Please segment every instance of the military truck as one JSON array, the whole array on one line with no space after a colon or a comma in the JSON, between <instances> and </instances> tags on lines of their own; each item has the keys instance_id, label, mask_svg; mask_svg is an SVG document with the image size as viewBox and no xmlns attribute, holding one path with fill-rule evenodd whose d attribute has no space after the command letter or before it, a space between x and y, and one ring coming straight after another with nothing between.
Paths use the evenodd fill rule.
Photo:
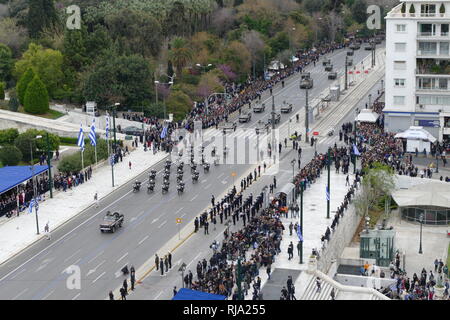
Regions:
<instances>
[{"instance_id":1,"label":"military truck","mask_svg":"<svg viewBox=\"0 0 450 320\"><path fill-rule=\"evenodd\" d=\"M331 64L329 64L325 66L325 71L331 72L333 69L333 65Z\"/></svg>"},{"instance_id":2,"label":"military truck","mask_svg":"<svg viewBox=\"0 0 450 320\"><path fill-rule=\"evenodd\" d=\"M300 88L303 89L311 89L313 86L313 80L310 76L310 75L309 71L308 73L302 73L301 75Z\"/></svg>"},{"instance_id":3,"label":"military truck","mask_svg":"<svg viewBox=\"0 0 450 320\"><path fill-rule=\"evenodd\" d=\"M286 101L283 101L283 105L281 106L280 111L282 113L288 113L292 112L293 106L291 103L286 103Z\"/></svg>"},{"instance_id":4,"label":"military truck","mask_svg":"<svg viewBox=\"0 0 450 320\"><path fill-rule=\"evenodd\" d=\"M240 123L244 122L248 122L251 121L251 112L247 112L245 111L244 113L243 111L239 117L239 121Z\"/></svg>"},{"instance_id":5,"label":"military truck","mask_svg":"<svg viewBox=\"0 0 450 320\"><path fill-rule=\"evenodd\" d=\"M221 124L220 128L225 134L228 131L235 131L237 127L237 124L234 122L225 122Z\"/></svg>"},{"instance_id":6,"label":"military truck","mask_svg":"<svg viewBox=\"0 0 450 320\"><path fill-rule=\"evenodd\" d=\"M331 80L335 80L337 77L337 72L329 72L328 75L328 79Z\"/></svg>"},{"instance_id":7,"label":"military truck","mask_svg":"<svg viewBox=\"0 0 450 320\"><path fill-rule=\"evenodd\" d=\"M108 210L101 224L100 225L100 230L102 233L106 231L114 233L116 229L122 227L122 226L124 219L124 215L117 212L112 213Z\"/></svg>"},{"instance_id":8,"label":"military truck","mask_svg":"<svg viewBox=\"0 0 450 320\"><path fill-rule=\"evenodd\" d=\"M262 104L258 104L254 106L253 107L253 112L255 113L259 113L264 112L265 108L265 104L263 102Z\"/></svg>"}]
</instances>

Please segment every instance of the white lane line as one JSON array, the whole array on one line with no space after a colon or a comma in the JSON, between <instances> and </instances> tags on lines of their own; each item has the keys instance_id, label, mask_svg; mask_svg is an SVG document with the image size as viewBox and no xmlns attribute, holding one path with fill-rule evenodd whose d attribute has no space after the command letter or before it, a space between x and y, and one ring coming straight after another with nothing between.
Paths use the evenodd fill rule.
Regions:
<instances>
[{"instance_id":1,"label":"white lane line","mask_svg":"<svg viewBox=\"0 0 450 320\"><path fill-rule=\"evenodd\" d=\"M201 252L199 252L195 258L194 256L194 258L186 267L186 268L193 262L201 255Z\"/></svg>"},{"instance_id":2,"label":"white lane line","mask_svg":"<svg viewBox=\"0 0 450 320\"><path fill-rule=\"evenodd\" d=\"M75 236L76 236L77 233L72 234L70 237L64 238L66 239L62 242L65 242L71 239Z\"/></svg>"},{"instance_id":3,"label":"white lane line","mask_svg":"<svg viewBox=\"0 0 450 320\"><path fill-rule=\"evenodd\" d=\"M91 274L95 272L102 264L106 262L106 260L103 260L101 263L94 268L89 270L89 271L86 276L87 277Z\"/></svg>"},{"instance_id":4,"label":"white lane line","mask_svg":"<svg viewBox=\"0 0 450 320\"><path fill-rule=\"evenodd\" d=\"M178 209L175 213L176 214L180 212L184 207L182 207Z\"/></svg>"},{"instance_id":5,"label":"white lane line","mask_svg":"<svg viewBox=\"0 0 450 320\"><path fill-rule=\"evenodd\" d=\"M140 245L141 244L150 236L148 235L146 236L140 241L139 242L138 244Z\"/></svg>"},{"instance_id":6,"label":"white lane line","mask_svg":"<svg viewBox=\"0 0 450 320\"><path fill-rule=\"evenodd\" d=\"M204 189L206 190L210 188L211 186L211 184L208 184L207 187L206 185Z\"/></svg>"},{"instance_id":7,"label":"white lane line","mask_svg":"<svg viewBox=\"0 0 450 320\"><path fill-rule=\"evenodd\" d=\"M88 261L87 263L89 263L96 259L96 258L102 254L103 254L104 250L102 250L102 251Z\"/></svg>"},{"instance_id":8,"label":"white lane line","mask_svg":"<svg viewBox=\"0 0 450 320\"><path fill-rule=\"evenodd\" d=\"M206 180L208 179L205 179L201 181L202 184L208 181Z\"/></svg>"},{"instance_id":9,"label":"white lane line","mask_svg":"<svg viewBox=\"0 0 450 320\"><path fill-rule=\"evenodd\" d=\"M196 195L190 200L191 202L195 200L198 196L198 194Z\"/></svg>"},{"instance_id":10,"label":"white lane line","mask_svg":"<svg viewBox=\"0 0 450 320\"><path fill-rule=\"evenodd\" d=\"M128 253L127 251L125 254L116 261L118 263L129 254Z\"/></svg>"},{"instance_id":11,"label":"white lane line","mask_svg":"<svg viewBox=\"0 0 450 320\"><path fill-rule=\"evenodd\" d=\"M222 184L226 184L227 182L228 181L224 180L220 182L222 182Z\"/></svg>"},{"instance_id":12,"label":"white lane line","mask_svg":"<svg viewBox=\"0 0 450 320\"><path fill-rule=\"evenodd\" d=\"M81 251L79 248L78 250L74 252L74 253L64 260L64 262L65 262L71 258L79 252Z\"/></svg>"},{"instance_id":13,"label":"white lane line","mask_svg":"<svg viewBox=\"0 0 450 320\"><path fill-rule=\"evenodd\" d=\"M82 226L89 222L93 219L97 217L100 212L93 215L70 231L47 247L43 249L21 264L4 276L0 279L0 282L7 278L17 270L19 269L37 257L45 251L51 248L57 244ZM132 193L132 189L125 194L104 208L105 210L124 198L126 196L131 193Z\"/></svg>"},{"instance_id":14,"label":"white lane line","mask_svg":"<svg viewBox=\"0 0 450 320\"><path fill-rule=\"evenodd\" d=\"M180 217L181 218L185 216L186 214L187 213L183 213Z\"/></svg>"},{"instance_id":15,"label":"white lane line","mask_svg":"<svg viewBox=\"0 0 450 320\"><path fill-rule=\"evenodd\" d=\"M159 220L159 216L158 218L156 218L152 221L151 225L152 224Z\"/></svg>"},{"instance_id":16,"label":"white lane line","mask_svg":"<svg viewBox=\"0 0 450 320\"><path fill-rule=\"evenodd\" d=\"M106 271L104 271L104 272L97 277L97 278L92 281L92 283L94 283L104 275L106 274Z\"/></svg>"},{"instance_id":17,"label":"white lane line","mask_svg":"<svg viewBox=\"0 0 450 320\"><path fill-rule=\"evenodd\" d=\"M30 289L27 288L25 289L18 294L14 297L13 296L12 300L16 300L16 299Z\"/></svg>"},{"instance_id":18,"label":"white lane line","mask_svg":"<svg viewBox=\"0 0 450 320\"><path fill-rule=\"evenodd\" d=\"M166 219L158 228L161 228L167 221Z\"/></svg>"},{"instance_id":19,"label":"white lane line","mask_svg":"<svg viewBox=\"0 0 450 320\"><path fill-rule=\"evenodd\" d=\"M12 277L10 278L12 279L16 278L18 275L26 271L25 267L24 269L23 269L18 272Z\"/></svg>"},{"instance_id":20,"label":"white lane line","mask_svg":"<svg viewBox=\"0 0 450 320\"><path fill-rule=\"evenodd\" d=\"M163 292L162 290L154 299L155 300L156 300L160 297Z\"/></svg>"},{"instance_id":21,"label":"white lane line","mask_svg":"<svg viewBox=\"0 0 450 320\"><path fill-rule=\"evenodd\" d=\"M51 292L41 299L42 300L44 300L48 298L55 290L52 290Z\"/></svg>"},{"instance_id":22,"label":"white lane line","mask_svg":"<svg viewBox=\"0 0 450 320\"><path fill-rule=\"evenodd\" d=\"M74 296L71 300L76 300L81 294L82 293L78 293L78 294Z\"/></svg>"}]
</instances>

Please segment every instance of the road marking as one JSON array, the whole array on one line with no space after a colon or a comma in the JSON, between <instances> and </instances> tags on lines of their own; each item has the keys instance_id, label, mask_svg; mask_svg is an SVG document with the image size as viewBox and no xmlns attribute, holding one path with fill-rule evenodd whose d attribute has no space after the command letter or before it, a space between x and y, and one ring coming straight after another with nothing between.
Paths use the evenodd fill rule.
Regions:
<instances>
[{"instance_id":1,"label":"road marking","mask_svg":"<svg viewBox=\"0 0 450 320\"><path fill-rule=\"evenodd\" d=\"M71 300L75 300L79 297L81 293L78 293L78 294L74 296Z\"/></svg>"},{"instance_id":2,"label":"road marking","mask_svg":"<svg viewBox=\"0 0 450 320\"><path fill-rule=\"evenodd\" d=\"M27 270L25 268L23 269L17 273L12 277L10 278L13 279L17 277L17 276Z\"/></svg>"},{"instance_id":3,"label":"road marking","mask_svg":"<svg viewBox=\"0 0 450 320\"><path fill-rule=\"evenodd\" d=\"M182 207L178 209L175 213L176 214L180 212L184 207Z\"/></svg>"},{"instance_id":4,"label":"road marking","mask_svg":"<svg viewBox=\"0 0 450 320\"><path fill-rule=\"evenodd\" d=\"M25 289L18 294L14 297L13 296L12 300L16 300L16 299L30 289L27 288Z\"/></svg>"},{"instance_id":5,"label":"road marking","mask_svg":"<svg viewBox=\"0 0 450 320\"><path fill-rule=\"evenodd\" d=\"M159 298L163 292L162 290L154 299L154 300L158 300L156 299Z\"/></svg>"},{"instance_id":6,"label":"road marking","mask_svg":"<svg viewBox=\"0 0 450 320\"><path fill-rule=\"evenodd\" d=\"M217 178L217 179L221 178L224 174L223 172L222 174L220 174Z\"/></svg>"},{"instance_id":7,"label":"road marking","mask_svg":"<svg viewBox=\"0 0 450 320\"><path fill-rule=\"evenodd\" d=\"M186 266L186 270L188 266L198 258L201 254L201 252L199 252L195 258L194 256L194 259Z\"/></svg>"},{"instance_id":8,"label":"road marking","mask_svg":"<svg viewBox=\"0 0 450 320\"><path fill-rule=\"evenodd\" d=\"M159 216L158 218L155 218L152 222L152 224L159 220Z\"/></svg>"},{"instance_id":9,"label":"road marking","mask_svg":"<svg viewBox=\"0 0 450 320\"><path fill-rule=\"evenodd\" d=\"M65 262L71 258L79 252L80 252L80 249L79 249L76 251L70 256L63 261Z\"/></svg>"},{"instance_id":10,"label":"road marking","mask_svg":"<svg viewBox=\"0 0 450 320\"><path fill-rule=\"evenodd\" d=\"M127 251L125 254L116 261L118 263L129 254L128 253Z\"/></svg>"},{"instance_id":11,"label":"road marking","mask_svg":"<svg viewBox=\"0 0 450 320\"><path fill-rule=\"evenodd\" d=\"M140 245L141 244L150 236L148 235L146 236L140 241L139 242L138 244Z\"/></svg>"},{"instance_id":12,"label":"road marking","mask_svg":"<svg viewBox=\"0 0 450 320\"><path fill-rule=\"evenodd\" d=\"M204 189L206 190L210 188L211 186L211 184L208 184Z\"/></svg>"},{"instance_id":13,"label":"road marking","mask_svg":"<svg viewBox=\"0 0 450 320\"><path fill-rule=\"evenodd\" d=\"M187 213L183 213L180 217L181 218L185 216L186 214Z\"/></svg>"},{"instance_id":14,"label":"road marking","mask_svg":"<svg viewBox=\"0 0 450 320\"><path fill-rule=\"evenodd\" d=\"M193 201L198 197L198 194L196 194L190 201L192 202Z\"/></svg>"},{"instance_id":15,"label":"road marking","mask_svg":"<svg viewBox=\"0 0 450 320\"><path fill-rule=\"evenodd\" d=\"M68 236L63 242L65 242L71 239L75 236L76 236L77 233L72 234L69 238Z\"/></svg>"},{"instance_id":16,"label":"road marking","mask_svg":"<svg viewBox=\"0 0 450 320\"><path fill-rule=\"evenodd\" d=\"M48 298L55 290L52 290L51 292L41 299L42 300L44 300Z\"/></svg>"},{"instance_id":17,"label":"road marking","mask_svg":"<svg viewBox=\"0 0 450 320\"><path fill-rule=\"evenodd\" d=\"M38 272L43 269L48 265L46 264L44 264L40 266L34 271L37 272Z\"/></svg>"},{"instance_id":18,"label":"road marking","mask_svg":"<svg viewBox=\"0 0 450 320\"><path fill-rule=\"evenodd\" d=\"M64 239L79 228L87 223L93 219L97 217L97 215L101 212L98 212L77 226L73 229L57 240L53 242L47 247L43 249L21 264L4 276L0 279L0 282L7 278L8 277L17 270L19 269L34 259L42 253L47 250L51 248L61 241L64 241ZM105 210L124 198L126 196L132 192L132 189L125 194L107 206L106 205Z\"/></svg>"},{"instance_id":19,"label":"road marking","mask_svg":"<svg viewBox=\"0 0 450 320\"><path fill-rule=\"evenodd\" d=\"M161 228L167 221L166 219L158 228Z\"/></svg>"},{"instance_id":20,"label":"road marking","mask_svg":"<svg viewBox=\"0 0 450 320\"><path fill-rule=\"evenodd\" d=\"M104 272L97 277L97 278L92 281L92 283L94 283L104 275L106 274L106 271L104 271Z\"/></svg>"},{"instance_id":21,"label":"road marking","mask_svg":"<svg viewBox=\"0 0 450 320\"><path fill-rule=\"evenodd\" d=\"M227 182L228 181L224 180L220 182L222 182L222 184L226 184Z\"/></svg>"},{"instance_id":22,"label":"road marking","mask_svg":"<svg viewBox=\"0 0 450 320\"><path fill-rule=\"evenodd\" d=\"M207 182L207 179L205 179L200 182L203 183Z\"/></svg>"},{"instance_id":23,"label":"road marking","mask_svg":"<svg viewBox=\"0 0 450 320\"><path fill-rule=\"evenodd\" d=\"M94 260L104 252L104 250L103 250L95 256L87 262L88 264Z\"/></svg>"},{"instance_id":24,"label":"road marking","mask_svg":"<svg viewBox=\"0 0 450 320\"><path fill-rule=\"evenodd\" d=\"M107 261L105 260L102 261L102 262L93 269L90 269L86 276L87 277L91 274L95 272L98 268L99 267L104 263Z\"/></svg>"}]
</instances>

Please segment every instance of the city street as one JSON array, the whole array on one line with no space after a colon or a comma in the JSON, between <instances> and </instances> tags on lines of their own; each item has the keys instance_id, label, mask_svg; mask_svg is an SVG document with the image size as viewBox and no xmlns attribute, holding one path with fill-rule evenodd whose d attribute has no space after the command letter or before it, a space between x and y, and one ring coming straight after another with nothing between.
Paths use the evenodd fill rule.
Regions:
<instances>
[{"instance_id":1,"label":"city street","mask_svg":"<svg viewBox=\"0 0 450 320\"><path fill-rule=\"evenodd\" d=\"M146 189L147 173L142 174L138 179L143 182L140 192L132 193L132 181L126 184L102 200L98 209L91 207L52 232L52 240L43 239L17 255L0 266L0 299L104 299L109 291L118 288L123 280L120 270L124 265L133 265L137 270L157 252L161 256L167 253L158 251L178 234L177 217L182 219L182 227L188 226L194 229L192 220L210 204L211 194L218 199L231 188L235 179L237 187L241 179L254 169L254 164L212 166L208 174L199 168L200 176L198 184L192 183L189 165L184 166L185 193L177 195L175 174L176 168L172 166L170 190L166 195L161 193L162 172L164 165L163 160L153 168L158 171L155 191L149 195ZM176 271L180 262L194 262L210 254L208 247L216 236L221 236L224 227L220 226L214 233L211 225L207 242L202 234L191 237L180 249L172 253L174 266L168 278L162 278L154 273L142 283L142 292L139 284L136 295L141 299L170 299L172 285L180 285L180 276ZM295 74L285 81L285 89L279 85L273 89L277 106L284 100L294 104L293 114L304 108L304 91L298 88L299 75ZM107 210L122 212L125 216L124 226L113 234L99 232L99 225ZM315 68L309 66L306 71L310 71L314 81L314 88L309 91L310 99L314 98L332 83L324 72L321 62L322 58ZM289 162L297 155L291 152L292 144L290 148L282 150L280 171L277 175L278 185L281 186L292 178L292 168ZM67 289L66 281L69 275L65 270L72 265L80 266L81 275L81 289ZM267 91L261 99L266 103L266 111L261 114L252 114L251 122L237 128L253 128L258 120L266 120L271 110L271 99ZM342 74L346 53L346 49L337 51L330 56L336 69ZM355 114L353 110L345 114L330 114L336 119L335 124L338 129L343 122L353 121ZM248 192L259 193L263 186L272 182L272 176L268 174L256 182ZM314 148L302 143L303 152L302 164L306 163L314 155ZM333 138L317 145L317 151L323 152L336 141L336 133ZM355 64L370 55L369 51L357 50L353 58ZM282 115L280 125L288 121L292 114ZM205 135L207 139L216 129L208 129ZM371 89L373 97L379 88L378 84ZM361 97L358 107L364 104L365 98ZM137 280L142 275L137 272Z\"/></svg>"}]
</instances>

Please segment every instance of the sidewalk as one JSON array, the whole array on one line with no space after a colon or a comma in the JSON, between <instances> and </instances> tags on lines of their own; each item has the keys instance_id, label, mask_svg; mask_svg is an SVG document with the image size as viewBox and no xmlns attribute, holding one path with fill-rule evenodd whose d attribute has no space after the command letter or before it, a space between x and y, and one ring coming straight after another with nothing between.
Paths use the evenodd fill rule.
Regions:
<instances>
[{"instance_id":1,"label":"sidewalk","mask_svg":"<svg viewBox=\"0 0 450 320\"><path fill-rule=\"evenodd\" d=\"M167 156L166 152L159 152L153 155L150 150L146 152L140 147L127 156L123 158L123 162L117 163L114 168L115 188L112 187L111 168L108 164L100 167L94 171L91 179L84 183L66 192L55 192L53 199L49 199L48 192L45 196L45 201L39 203L39 208L38 212L40 235L36 235L36 220L34 208L30 215L27 208L19 217L10 218L8 222L0 226L0 263L2 263L44 236L44 228L47 222L49 224L50 232L90 206L94 204L94 195L97 191L100 204L103 198L140 174ZM132 161L132 170L128 168L128 161Z\"/></svg>"}]
</instances>

